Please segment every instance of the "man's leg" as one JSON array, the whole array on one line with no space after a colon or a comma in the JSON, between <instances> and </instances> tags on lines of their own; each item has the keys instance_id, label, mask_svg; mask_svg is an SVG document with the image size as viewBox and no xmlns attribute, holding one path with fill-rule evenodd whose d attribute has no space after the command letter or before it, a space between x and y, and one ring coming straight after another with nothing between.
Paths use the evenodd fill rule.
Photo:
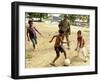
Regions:
<instances>
[{"instance_id":1,"label":"man's leg","mask_svg":"<svg viewBox=\"0 0 100 81\"><path fill-rule=\"evenodd\" d=\"M69 38L69 36L66 30L65 34L67 43L68 49L70 49Z\"/></svg>"},{"instance_id":2,"label":"man's leg","mask_svg":"<svg viewBox=\"0 0 100 81\"><path fill-rule=\"evenodd\" d=\"M63 52L66 60L67 57L66 52L63 45L61 45L61 52Z\"/></svg>"}]
</instances>

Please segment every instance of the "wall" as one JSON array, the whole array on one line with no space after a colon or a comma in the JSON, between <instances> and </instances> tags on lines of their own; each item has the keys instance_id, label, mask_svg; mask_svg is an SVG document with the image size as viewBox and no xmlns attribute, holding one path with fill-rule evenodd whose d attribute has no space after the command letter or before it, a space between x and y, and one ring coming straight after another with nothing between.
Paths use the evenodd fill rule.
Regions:
<instances>
[{"instance_id":1,"label":"wall","mask_svg":"<svg viewBox=\"0 0 100 81\"><path fill-rule=\"evenodd\" d=\"M15 0L1 0L0 5L0 81L12 81L14 80L10 78L10 69L11 67L10 68L11 62L10 64L11 60L10 61L11 57L11 2ZM48 3L52 3L65 4L80 5L96 6L98 6L98 14L100 14L100 10L99 12L100 8L100 0L20 0L23 1L37 2ZM55 81L76 81L74 80L79 81L95 81L93 80L98 81L100 78L100 73L98 74L99 75L89 75L79 76L75 76L59 77L47 78L31 79L28 80L27 78L26 81L34 81L32 80L36 81L34 80L41 81L52 81L50 80ZM98 22L100 21L100 15L98 17ZM99 27L100 27L100 23L98 23L98 28ZM99 41L100 41L100 38L99 36L98 41ZM98 53L99 55L100 51L100 49ZM99 68L100 68L100 63L99 64ZM100 32L98 33L99 35L100 33ZM100 46L98 46L99 49ZM97 29L99 30L100 28ZM98 44L99 45L100 43L100 42ZM100 59L98 60L100 61ZM100 71L99 69L99 72L100 72ZM100 58L100 55L99 56Z\"/></svg>"}]
</instances>

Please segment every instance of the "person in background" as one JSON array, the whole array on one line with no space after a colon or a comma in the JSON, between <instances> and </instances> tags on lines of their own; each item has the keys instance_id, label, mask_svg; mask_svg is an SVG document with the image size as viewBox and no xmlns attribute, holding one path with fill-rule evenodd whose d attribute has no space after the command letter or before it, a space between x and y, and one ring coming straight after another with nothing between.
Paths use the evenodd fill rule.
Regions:
<instances>
[{"instance_id":1,"label":"person in background","mask_svg":"<svg viewBox=\"0 0 100 81\"><path fill-rule=\"evenodd\" d=\"M64 15L64 19L60 21L59 26L58 24L59 30L65 31L64 32L66 38L68 49L70 49L69 38L69 36L71 32L70 23L69 23L67 15Z\"/></svg>"}]
</instances>

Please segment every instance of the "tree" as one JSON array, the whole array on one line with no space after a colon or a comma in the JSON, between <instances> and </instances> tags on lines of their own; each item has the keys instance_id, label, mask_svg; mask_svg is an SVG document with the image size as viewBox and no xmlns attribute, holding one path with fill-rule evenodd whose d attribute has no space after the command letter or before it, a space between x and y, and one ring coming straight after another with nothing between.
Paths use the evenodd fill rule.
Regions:
<instances>
[{"instance_id":1,"label":"tree","mask_svg":"<svg viewBox=\"0 0 100 81\"><path fill-rule=\"evenodd\" d=\"M66 15L68 16L68 21L69 19L72 24L75 20L76 18L76 15L70 14ZM63 20L65 14L61 14L60 16Z\"/></svg>"},{"instance_id":2,"label":"tree","mask_svg":"<svg viewBox=\"0 0 100 81\"><path fill-rule=\"evenodd\" d=\"M85 25L84 23L86 23L89 27L89 20L90 22L89 15L80 15L76 14L78 15L74 14L67 14L68 20L70 20L71 25L72 24L76 24L76 19L77 21L78 19L77 23L83 24L82 23ZM63 20L65 14L61 14L60 16Z\"/></svg>"},{"instance_id":3,"label":"tree","mask_svg":"<svg viewBox=\"0 0 100 81\"><path fill-rule=\"evenodd\" d=\"M74 22L76 19L76 15L72 15L70 14L69 13L68 18L72 24L73 22L74 24Z\"/></svg>"},{"instance_id":4,"label":"tree","mask_svg":"<svg viewBox=\"0 0 100 81\"><path fill-rule=\"evenodd\" d=\"M31 12L27 13L29 15L26 17L31 18L39 18L39 20L41 23L43 18L44 19L48 18L48 14L46 13L34 13Z\"/></svg>"}]
</instances>

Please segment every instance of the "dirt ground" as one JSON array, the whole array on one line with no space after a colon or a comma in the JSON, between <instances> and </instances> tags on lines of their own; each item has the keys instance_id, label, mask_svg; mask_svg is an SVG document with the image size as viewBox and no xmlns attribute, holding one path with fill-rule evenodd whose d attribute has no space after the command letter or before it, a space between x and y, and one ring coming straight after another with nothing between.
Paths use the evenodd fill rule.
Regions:
<instances>
[{"instance_id":1,"label":"dirt ground","mask_svg":"<svg viewBox=\"0 0 100 81\"><path fill-rule=\"evenodd\" d=\"M52 36L58 34L58 24L56 23L43 23L35 22L34 24L38 30L42 33L43 37L41 37L37 32L37 39L38 43L35 50L34 51L32 45L31 41L27 41L27 36L26 39L26 46L25 50L26 48L25 63L25 67L27 68L48 67L55 67L50 65L50 64L53 60L55 58L56 54L54 50L54 44L55 40L54 39L52 43L49 43L50 39L51 41ZM82 28L84 27L79 27L71 26L71 35L69 36L70 42L70 48L72 49L68 50L67 48L67 44L64 44L65 49L69 59L71 60L71 64L69 66L78 66L89 65L90 62L89 57L89 28L86 27ZM78 34L76 34L79 29L82 30L82 33L85 40L85 44L87 56L88 59L86 63L84 62L83 61L83 57L81 53L80 53L79 57L74 57L78 54L77 53L75 50L76 46L76 39L77 41L76 36ZM67 67L67 66L63 66L64 64L64 59L65 61L64 57L63 53L61 53L59 59L56 61L55 65L56 63L56 67L60 66ZM65 39L64 41L66 41Z\"/></svg>"}]
</instances>

